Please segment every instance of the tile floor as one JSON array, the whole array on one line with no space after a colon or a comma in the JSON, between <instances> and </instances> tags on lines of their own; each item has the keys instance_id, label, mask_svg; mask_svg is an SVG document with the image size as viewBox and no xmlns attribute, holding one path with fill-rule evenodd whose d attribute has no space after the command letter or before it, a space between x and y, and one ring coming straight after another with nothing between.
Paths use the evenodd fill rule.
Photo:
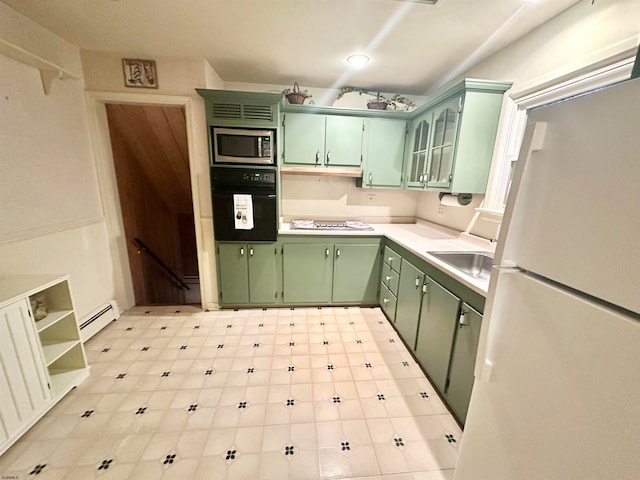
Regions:
<instances>
[{"instance_id":1,"label":"tile floor","mask_svg":"<svg viewBox=\"0 0 640 480\"><path fill-rule=\"evenodd\" d=\"M91 377L69 394L4 455L0 457L0 473L3 479L196 479L219 480L342 479L451 480L462 433L379 308L302 308L205 312L189 307L137 307L124 314L85 344L91 368Z\"/></svg>"}]
</instances>

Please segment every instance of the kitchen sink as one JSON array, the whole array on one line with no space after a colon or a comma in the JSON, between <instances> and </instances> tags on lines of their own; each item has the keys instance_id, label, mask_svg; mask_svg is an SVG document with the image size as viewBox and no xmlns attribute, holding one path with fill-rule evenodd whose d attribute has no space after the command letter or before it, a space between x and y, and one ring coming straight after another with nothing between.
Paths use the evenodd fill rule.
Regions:
<instances>
[{"instance_id":1,"label":"kitchen sink","mask_svg":"<svg viewBox=\"0 0 640 480\"><path fill-rule=\"evenodd\" d=\"M478 279L488 281L490 276L493 258L489 252L471 252L449 251L429 251L427 253L457 269L465 274Z\"/></svg>"}]
</instances>

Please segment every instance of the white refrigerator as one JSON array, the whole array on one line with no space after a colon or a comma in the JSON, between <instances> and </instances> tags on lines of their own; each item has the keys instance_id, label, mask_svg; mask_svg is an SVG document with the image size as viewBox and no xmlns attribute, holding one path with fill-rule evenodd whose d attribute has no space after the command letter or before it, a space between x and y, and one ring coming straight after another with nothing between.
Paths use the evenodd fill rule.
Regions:
<instances>
[{"instance_id":1,"label":"white refrigerator","mask_svg":"<svg viewBox=\"0 0 640 480\"><path fill-rule=\"evenodd\" d=\"M494 262L476 368L476 377L454 478L458 480L640 480L640 78L531 111L506 210Z\"/></svg>"}]
</instances>

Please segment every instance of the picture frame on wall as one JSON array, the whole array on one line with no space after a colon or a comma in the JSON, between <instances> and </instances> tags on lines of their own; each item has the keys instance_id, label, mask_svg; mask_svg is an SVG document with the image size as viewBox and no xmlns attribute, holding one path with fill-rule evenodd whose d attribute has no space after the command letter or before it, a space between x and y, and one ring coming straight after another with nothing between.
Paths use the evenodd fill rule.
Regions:
<instances>
[{"instance_id":1,"label":"picture frame on wall","mask_svg":"<svg viewBox=\"0 0 640 480\"><path fill-rule=\"evenodd\" d=\"M125 86L135 88L158 88L156 67L156 63L154 60L132 59L122 59Z\"/></svg>"}]
</instances>

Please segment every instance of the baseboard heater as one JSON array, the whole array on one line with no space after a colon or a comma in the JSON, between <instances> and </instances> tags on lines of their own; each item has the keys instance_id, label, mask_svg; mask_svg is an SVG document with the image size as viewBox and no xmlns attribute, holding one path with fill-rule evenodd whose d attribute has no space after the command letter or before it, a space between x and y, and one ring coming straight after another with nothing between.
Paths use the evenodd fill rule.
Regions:
<instances>
[{"instance_id":1,"label":"baseboard heater","mask_svg":"<svg viewBox=\"0 0 640 480\"><path fill-rule=\"evenodd\" d=\"M89 339L108 324L110 322L119 318L119 310L115 301L110 301L109 303L99 308L83 319L79 326L81 339L83 343Z\"/></svg>"}]
</instances>

